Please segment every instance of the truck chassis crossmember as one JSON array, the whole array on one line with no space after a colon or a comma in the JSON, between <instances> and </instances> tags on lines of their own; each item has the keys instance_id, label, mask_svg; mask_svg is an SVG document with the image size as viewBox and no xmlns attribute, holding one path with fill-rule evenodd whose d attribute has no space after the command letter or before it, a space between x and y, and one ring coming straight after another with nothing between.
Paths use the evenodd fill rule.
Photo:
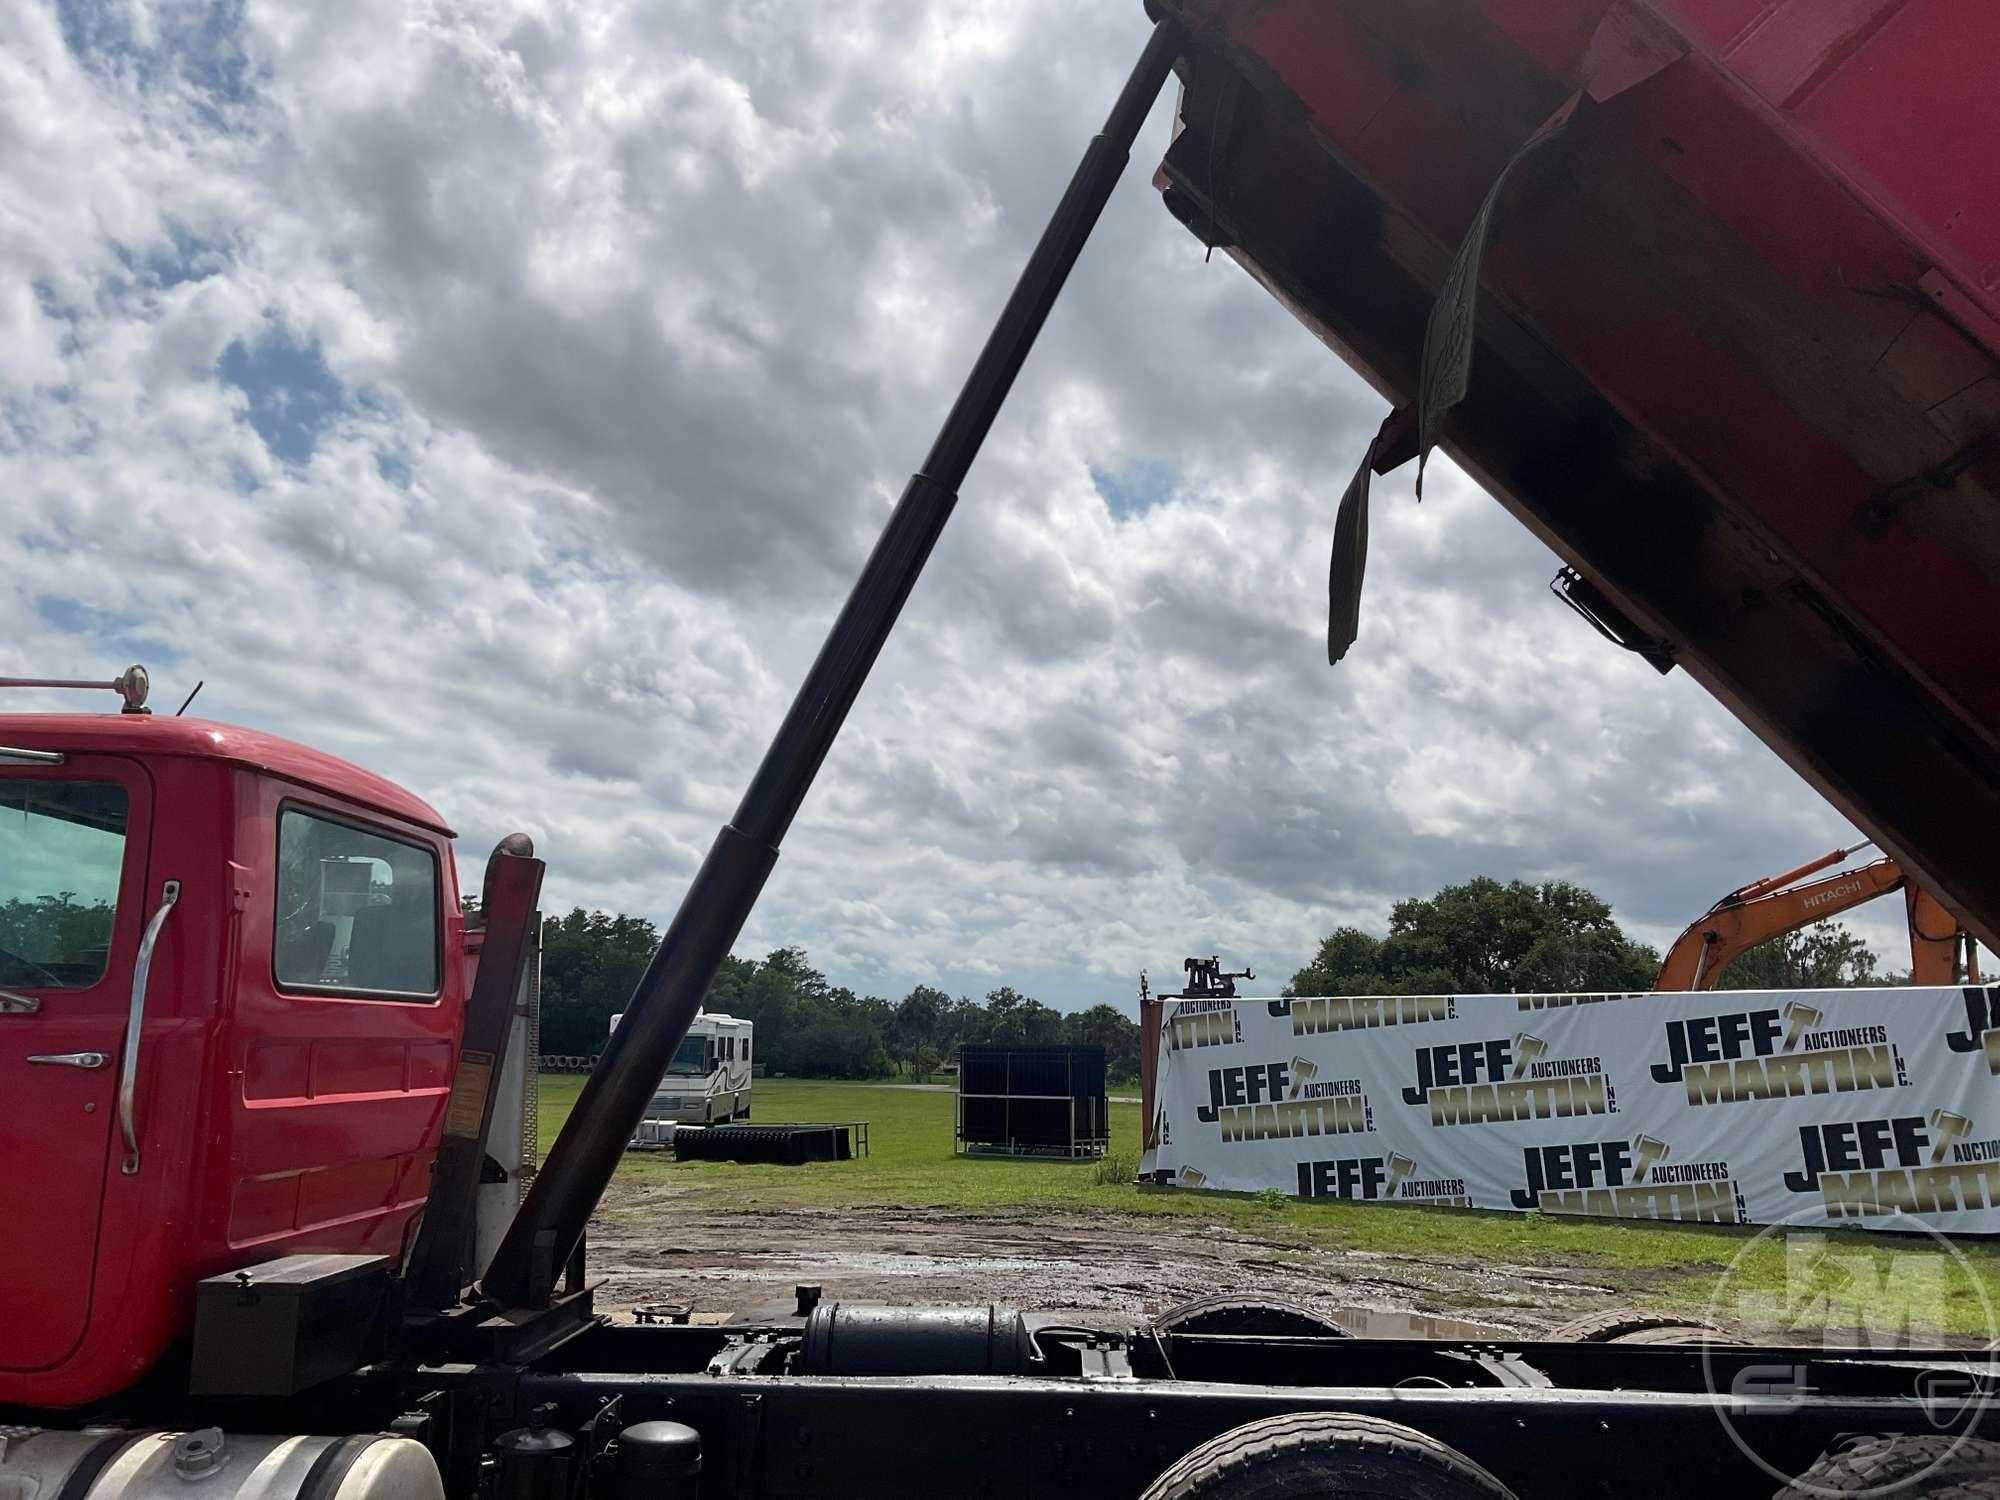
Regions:
<instances>
[{"instance_id":1,"label":"truck chassis crossmember","mask_svg":"<svg viewBox=\"0 0 2000 1500\"><path fill-rule=\"evenodd\" d=\"M869 1373L839 1360L813 1374L811 1316L708 1327L593 1327L527 1369L376 1370L350 1387L349 1400L384 1412L433 1379L414 1409L441 1432L483 1407L488 1425L542 1421L578 1433L615 1401L610 1427L663 1419L687 1424L702 1435L706 1493L735 1496L1132 1495L1204 1439L1256 1420L1305 1411L1380 1417L1440 1439L1525 1495L1751 1493L1777 1486L1758 1460L1789 1476L1852 1434L1965 1432L1995 1379L1984 1355L1951 1350L1815 1351L1789 1347L1681 1346L1163 1333L1151 1326L1084 1332L1050 1314L1025 1314L1022 1373L937 1373L935 1366L1009 1357L982 1331L1017 1316L1004 1307L972 1334L940 1341L937 1324L968 1309L866 1309L877 1321L852 1363L908 1366L898 1373ZM818 1317L863 1311L823 1303Z\"/></svg>"}]
</instances>

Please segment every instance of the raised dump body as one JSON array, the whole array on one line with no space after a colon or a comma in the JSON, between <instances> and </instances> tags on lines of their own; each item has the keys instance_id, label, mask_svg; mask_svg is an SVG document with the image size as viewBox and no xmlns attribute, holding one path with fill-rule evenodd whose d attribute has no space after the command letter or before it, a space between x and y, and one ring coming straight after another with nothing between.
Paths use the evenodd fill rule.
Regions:
<instances>
[{"instance_id":1,"label":"raised dump body","mask_svg":"<svg viewBox=\"0 0 2000 1500\"><path fill-rule=\"evenodd\" d=\"M1174 140L1159 177L1171 211L1247 267L1399 408L1375 456L1382 473L1412 454L1426 329L1454 256L1510 160L1543 127L1562 127L1520 160L1494 201L1478 294L1439 315L1436 354L1473 339L1469 391L1455 409L1434 398L1424 416L1467 469L1583 576L1582 596L1625 642L1698 678L1991 946L2000 938L2000 671L2000 199L1991 182L2000 153L2000 9L1979 0L1434 0L1397 6L1332 0L1162 0L1197 36ZM1376 503L1409 503L1402 477Z\"/></svg>"}]
</instances>

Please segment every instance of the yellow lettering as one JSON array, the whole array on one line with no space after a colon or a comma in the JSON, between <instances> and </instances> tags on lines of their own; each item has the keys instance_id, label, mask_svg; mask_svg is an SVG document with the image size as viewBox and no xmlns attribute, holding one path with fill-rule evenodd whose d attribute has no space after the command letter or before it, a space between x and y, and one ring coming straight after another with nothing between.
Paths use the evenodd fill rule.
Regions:
<instances>
[{"instance_id":1,"label":"yellow lettering","mask_svg":"<svg viewBox=\"0 0 2000 1500\"><path fill-rule=\"evenodd\" d=\"M1680 1213L1680 1218L1708 1222L1733 1223L1737 1219L1733 1184L1727 1180L1712 1182L1702 1182L1684 1185L1682 1190L1691 1201Z\"/></svg>"},{"instance_id":2,"label":"yellow lettering","mask_svg":"<svg viewBox=\"0 0 2000 1500\"><path fill-rule=\"evenodd\" d=\"M1826 1214L1830 1217L1864 1216L1879 1211L1874 1174L1866 1172L1842 1173L1821 1172L1820 1180Z\"/></svg>"},{"instance_id":3,"label":"yellow lettering","mask_svg":"<svg viewBox=\"0 0 2000 1500\"><path fill-rule=\"evenodd\" d=\"M1292 1001L1292 1029L1295 1037L1444 1018L1449 1014L1449 997L1323 997Z\"/></svg>"},{"instance_id":4,"label":"yellow lettering","mask_svg":"<svg viewBox=\"0 0 2000 1500\"><path fill-rule=\"evenodd\" d=\"M1910 1174L1912 1194L1918 1212L1941 1213L1954 1211L1963 1206L1981 1206L1976 1204L1961 1204L1965 1176L1962 1169L1954 1166L1917 1168Z\"/></svg>"},{"instance_id":5,"label":"yellow lettering","mask_svg":"<svg viewBox=\"0 0 2000 1500\"><path fill-rule=\"evenodd\" d=\"M1855 1050L1852 1072L1857 1081L1855 1086L1862 1088L1885 1088L1897 1086L1894 1051L1890 1044L1875 1044Z\"/></svg>"},{"instance_id":6,"label":"yellow lettering","mask_svg":"<svg viewBox=\"0 0 2000 1500\"><path fill-rule=\"evenodd\" d=\"M1700 1064L1690 1063L1685 1065L1683 1074L1688 1104L1703 1105L1734 1101L1733 1085L1728 1063Z\"/></svg>"},{"instance_id":7,"label":"yellow lettering","mask_svg":"<svg viewBox=\"0 0 2000 1500\"><path fill-rule=\"evenodd\" d=\"M1609 1112L1608 1080L1605 1074L1594 1074L1568 1080L1568 1108L1565 1112L1571 1114L1585 1113L1600 1114Z\"/></svg>"},{"instance_id":8,"label":"yellow lettering","mask_svg":"<svg viewBox=\"0 0 2000 1500\"><path fill-rule=\"evenodd\" d=\"M1467 1088L1462 1087L1429 1089L1427 1096L1431 1112L1431 1124L1435 1126L1452 1125L1471 1122L1475 1118L1470 1112Z\"/></svg>"},{"instance_id":9,"label":"yellow lettering","mask_svg":"<svg viewBox=\"0 0 2000 1500\"><path fill-rule=\"evenodd\" d=\"M1731 1064L1731 1101L1737 1101L1770 1097L1770 1085L1765 1073L1762 1059L1753 1056L1734 1060Z\"/></svg>"}]
</instances>

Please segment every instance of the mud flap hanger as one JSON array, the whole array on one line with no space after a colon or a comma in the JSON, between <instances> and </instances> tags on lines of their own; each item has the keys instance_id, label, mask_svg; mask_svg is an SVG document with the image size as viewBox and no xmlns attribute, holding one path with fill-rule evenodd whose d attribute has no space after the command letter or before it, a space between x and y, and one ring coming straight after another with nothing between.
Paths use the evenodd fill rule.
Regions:
<instances>
[{"instance_id":1,"label":"mud flap hanger","mask_svg":"<svg viewBox=\"0 0 2000 1500\"><path fill-rule=\"evenodd\" d=\"M1642 82L1685 55L1683 41L1626 0L1608 7L1586 46L1579 68L1582 81L1513 152L1490 186L1457 249L1426 324L1416 399L1392 410L1370 444L1341 499L1336 515L1329 570L1328 661L1339 663L1358 636L1360 598L1366 562L1370 474L1386 474L1413 456L1417 459L1416 498L1421 501L1425 463L1441 436L1445 418L1469 390L1483 252L1505 188L1519 163L1565 131L1587 97L1599 103Z\"/></svg>"},{"instance_id":2,"label":"mud flap hanger","mask_svg":"<svg viewBox=\"0 0 2000 1500\"><path fill-rule=\"evenodd\" d=\"M1413 456L1417 459L1416 498L1421 501L1425 463L1441 432L1444 419L1469 390L1481 262L1497 206L1510 176L1522 160L1562 132L1575 113L1584 93L1573 92L1514 152L1491 185L1458 248L1427 321L1416 401L1398 407L1387 416L1364 454L1337 510L1329 570L1328 661L1338 664L1358 636L1360 599L1366 563L1370 474L1387 474Z\"/></svg>"}]
</instances>

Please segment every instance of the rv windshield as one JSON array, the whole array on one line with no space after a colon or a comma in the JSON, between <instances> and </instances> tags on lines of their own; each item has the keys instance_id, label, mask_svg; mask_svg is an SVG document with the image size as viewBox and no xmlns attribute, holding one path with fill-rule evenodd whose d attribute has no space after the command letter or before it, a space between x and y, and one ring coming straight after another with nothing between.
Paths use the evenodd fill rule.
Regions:
<instances>
[{"instance_id":1,"label":"rv windshield","mask_svg":"<svg viewBox=\"0 0 2000 1500\"><path fill-rule=\"evenodd\" d=\"M685 1037L667 1067L666 1072L672 1074L704 1076L708 1073L707 1052L708 1038L700 1036L690 1035Z\"/></svg>"}]
</instances>

